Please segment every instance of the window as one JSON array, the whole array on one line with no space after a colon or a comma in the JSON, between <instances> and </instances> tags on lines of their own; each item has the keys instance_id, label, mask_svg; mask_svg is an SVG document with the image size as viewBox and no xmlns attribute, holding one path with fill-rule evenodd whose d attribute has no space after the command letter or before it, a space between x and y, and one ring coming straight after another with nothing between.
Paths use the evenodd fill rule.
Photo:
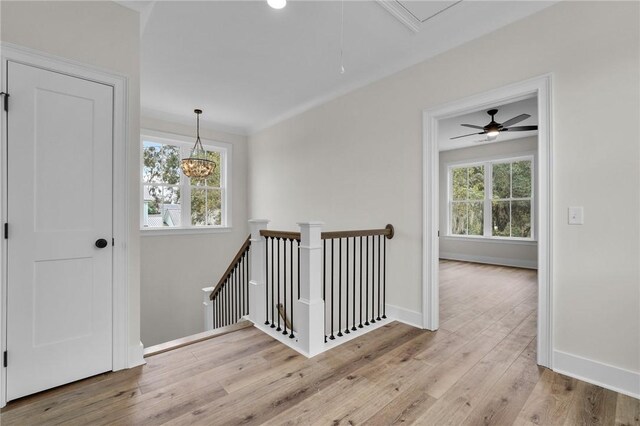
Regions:
<instances>
[{"instance_id":1,"label":"window","mask_svg":"<svg viewBox=\"0 0 640 426\"><path fill-rule=\"evenodd\" d=\"M476 165L478 166L462 167L452 169L452 179L453 185L451 207L451 234L458 235L483 235L484 225L483 219L484 213L484 165Z\"/></svg>"},{"instance_id":2,"label":"window","mask_svg":"<svg viewBox=\"0 0 640 426\"><path fill-rule=\"evenodd\" d=\"M180 159L189 156L194 142L187 138L171 135L161 135L151 131L150 136L146 134L141 137L142 150L141 181L142 206L141 219L141 229L149 229L190 228L195 229L229 227L228 201L229 193L227 182L228 165L231 147L227 144L216 143L203 140L203 145L210 160L217 164L215 171L211 176L201 179L191 179L183 175L180 168Z\"/></svg>"},{"instance_id":3,"label":"window","mask_svg":"<svg viewBox=\"0 0 640 426\"><path fill-rule=\"evenodd\" d=\"M533 157L514 158L516 159L492 160L473 164L449 166L449 236L472 236L529 239L533 239Z\"/></svg>"}]
</instances>

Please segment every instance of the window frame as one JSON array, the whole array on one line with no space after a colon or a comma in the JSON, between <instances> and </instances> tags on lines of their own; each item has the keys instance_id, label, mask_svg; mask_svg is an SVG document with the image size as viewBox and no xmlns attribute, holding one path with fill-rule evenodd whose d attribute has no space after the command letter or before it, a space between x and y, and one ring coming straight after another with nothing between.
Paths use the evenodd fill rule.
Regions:
<instances>
[{"instance_id":1,"label":"window frame","mask_svg":"<svg viewBox=\"0 0 640 426\"><path fill-rule=\"evenodd\" d=\"M191 225L191 193L192 185L189 179L180 172L180 180L178 185L181 195L181 226L177 227L144 227L144 186L150 184L143 181L144 161L144 141L148 141L176 146L180 149L180 158L184 158L189 155L195 142L195 138L187 136L145 129L141 129L139 145L140 150L139 173L139 228L142 235L167 235L230 232L232 228L232 181L231 177L232 169L232 144L208 139L201 138L202 143L205 150L219 152L221 156L220 161L221 221L221 225ZM169 184L158 183L150 185L158 186L176 186ZM182 225L189 222L187 226ZM188 203L183 202L188 199Z\"/></svg>"},{"instance_id":2,"label":"window frame","mask_svg":"<svg viewBox=\"0 0 640 426\"><path fill-rule=\"evenodd\" d=\"M537 176L536 167L536 157L535 152L524 152L524 153L501 155L479 159L455 161L446 164L447 172L447 214L445 238L455 240L470 240L481 241L486 240L495 242L518 243L530 244L537 242L536 215L537 201L535 184ZM531 237L492 236L492 228L493 176L493 164L511 163L524 160L531 161L531 194L530 198L531 206ZM483 235L460 235L451 233L453 196L453 169L474 167L477 166L484 166L484 186ZM517 198L516 200L524 200L527 198ZM511 199L499 199L514 201Z\"/></svg>"}]
</instances>

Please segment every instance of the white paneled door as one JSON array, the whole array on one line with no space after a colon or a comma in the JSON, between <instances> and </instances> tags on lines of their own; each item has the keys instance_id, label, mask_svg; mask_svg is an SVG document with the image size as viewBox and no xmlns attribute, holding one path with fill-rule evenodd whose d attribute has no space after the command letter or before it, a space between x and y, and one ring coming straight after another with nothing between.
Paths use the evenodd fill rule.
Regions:
<instances>
[{"instance_id":1,"label":"white paneled door","mask_svg":"<svg viewBox=\"0 0 640 426\"><path fill-rule=\"evenodd\" d=\"M8 117L7 150L8 173L7 198L8 237L7 292L7 399L11 400L112 369L112 197L113 90L110 86L10 61L7 70L7 89L11 96Z\"/></svg>"}]
</instances>

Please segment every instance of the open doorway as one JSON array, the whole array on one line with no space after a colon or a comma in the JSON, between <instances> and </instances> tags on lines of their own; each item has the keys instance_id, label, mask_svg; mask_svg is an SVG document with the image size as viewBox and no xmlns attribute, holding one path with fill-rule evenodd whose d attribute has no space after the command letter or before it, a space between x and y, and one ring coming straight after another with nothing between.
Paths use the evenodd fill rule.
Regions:
<instances>
[{"instance_id":1,"label":"open doorway","mask_svg":"<svg viewBox=\"0 0 640 426\"><path fill-rule=\"evenodd\" d=\"M423 326L428 329L481 334L490 326L499 329L501 319L509 324L502 331L513 331L520 324L519 333L531 333L539 364L551 368L550 179L550 106L549 97L550 77L546 76L425 111L424 160L424 235ZM504 125L495 134L489 123Z\"/></svg>"}]
</instances>

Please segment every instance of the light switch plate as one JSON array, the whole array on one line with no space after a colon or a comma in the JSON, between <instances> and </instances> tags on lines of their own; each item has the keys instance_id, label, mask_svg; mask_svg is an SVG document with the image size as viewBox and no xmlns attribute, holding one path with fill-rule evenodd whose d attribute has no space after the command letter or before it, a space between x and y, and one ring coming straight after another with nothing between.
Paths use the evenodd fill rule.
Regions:
<instances>
[{"instance_id":1,"label":"light switch plate","mask_svg":"<svg viewBox=\"0 0 640 426\"><path fill-rule=\"evenodd\" d=\"M581 206L572 206L574 207L569 207L568 212L568 223L572 225L580 225L584 224L584 214L583 207Z\"/></svg>"}]
</instances>

